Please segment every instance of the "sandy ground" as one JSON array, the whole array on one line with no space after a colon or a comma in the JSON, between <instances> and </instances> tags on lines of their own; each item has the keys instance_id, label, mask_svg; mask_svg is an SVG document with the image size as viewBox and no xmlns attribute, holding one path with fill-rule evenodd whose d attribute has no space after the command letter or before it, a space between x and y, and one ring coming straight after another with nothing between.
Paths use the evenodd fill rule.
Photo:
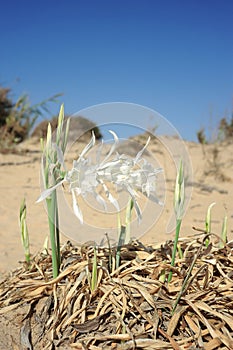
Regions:
<instances>
[{"instance_id":1,"label":"sandy ground","mask_svg":"<svg viewBox=\"0 0 233 350\"><path fill-rule=\"evenodd\" d=\"M19 222L19 209L21 201L25 196L27 205L27 220L30 237L32 255L42 249L45 240L48 235L48 228L46 212L43 205L35 203L40 193L40 147L38 141L31 139L20 145L19 149L28 151L24 155L6 154L0 154L0 274L15 268L24 257L23 251L20 239ZM186 236L197 233L192 227L204 229L206 212L208 207L212 202L216 203L212 210L212 232L220 234L224 215L228 215L228 239L233 240L233 144L207 145L203 148L200 144L190 143L181 146L190 158L193 172L193 179L190 174L191 168L187 168L187 191L191 197L182 223L181 236ZM172 231L168 233L167 225L170 221L173 211L173 193L176 173L173 160L181 156L181 151L174 140L164 138L162 143L151 140L149 150L156 161L163 169L163 175L158 181L158 193L164 201L160 217L154 208L147 207L146 202L142 200L144 222L140 228L142 233L146 232L141 239L144 243L157 243L174 238L174 225L170 224ZM87 224L80 229L81 236L75 240L89 241L92 236L93 227L104 228L108 231L116 230L116 216L112 214L102 214L94 207L90 208L90 203L81 203L83 207L84 219ZM67 240L67 233L61 237L63 242ZM135 139L145 143L145 138L141 137ZM72 238L76 238L72 232Z\"/></svg>"}]
</instances>

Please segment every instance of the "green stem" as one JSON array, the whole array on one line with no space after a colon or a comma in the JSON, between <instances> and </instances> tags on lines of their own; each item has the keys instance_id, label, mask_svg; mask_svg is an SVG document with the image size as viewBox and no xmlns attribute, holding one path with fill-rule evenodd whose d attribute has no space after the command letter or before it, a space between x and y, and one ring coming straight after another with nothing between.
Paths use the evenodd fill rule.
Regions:
<instances>
[{"instance_id":1,"label":"green stem","mask_svg":"<svg viewBox=\"0 0 233 350\"><path fill-rule=\"evenodd\" d=\"M57 258L58 264L58 274L59 272L61 261L60 244L60 238L59 221L58 209L57 198L57 194L55 190L56 211L55 213L56 219L56 231L55 235L56 239Z\"/></svg>"},{"instance_id":2,"label":"green stem","mask_svg":"<svg viewBox=\"0 0 233 350\"><path fill-rule=\"evenodd\" d=\"M53 274L53 278L57 277L59 273L60 263L60 248L59 235L58 216L57 199L56 194L56 190L51 193L51 197L47 199L46 198L48 213L48 217L50 234L50 238L52 253L52 262Z\"/></svg>"},{"instance_id":3,"label":"green stem","mask_svg":"<svg viewBox=\"0 0 233 350\"><path fill-rule=\"evenodd\" d=\"M25 259L28 266L30 265L30 254L31 253L27 252L25 254Z\"/></svg>"},{"instance_id":4,"label":"green stem","mask_svg":"<svg viewBox=\"0 0 233 350\"><path fill-rule=\"evenodd\" d=\"M131 197L127 205L126 210L126 214L125 223L126 227L125 232L125 244L128 244L130 241L131 229L130 225L131 225L132 216L132 212L134 205L134 203Z\"/></svg>"},{"instance_id":5,"label":"green stem","mask_svg":"<svg viewBox=\"0 0 233 350\"><path fill-rule=\"evenodd\" d=\"M176 231L174 243L172 254L171 266L174 267L175 263L175 259L176 255L177 247L179 236L181 224L182 220L181 219L177 219L176 222ZM168 278L168 284L171 281L172 277L172 271L170 271Z\"/></svg>"},{"instance_id":6,"label":"green stem","mask_svg":"<svg viewBox=\"0 0 233 350\"><path fill-rule=\"evenodd\" d=\"M118 246L117 248L116 255L116 269L119 268L120 264L120 257L121 247Z\"/></svg>"},{"instance_id":7,"label":"green stem","mask_svg":"<svg viewBox=\"0 0 233 350\"><path fill-rule=\"evenodd\" d=\"M118 243L116 253L116 269L119 268L121 259L121 248L123 244L124 246L125 239L126 227L122 225L121 224L121 229L119 239L118 238Z\"/></svg>"},{"instance_id":8,"label":"green stem","mask_svg":"<svg viewBox=\"0 0 233 350\"><path fill-rule=\"evenodd\" d=\"M225 215L223 222L221 234L221 240L219 246L221 248L223 248L227 241L227 216Z\"/></svg>"}]
</instances>

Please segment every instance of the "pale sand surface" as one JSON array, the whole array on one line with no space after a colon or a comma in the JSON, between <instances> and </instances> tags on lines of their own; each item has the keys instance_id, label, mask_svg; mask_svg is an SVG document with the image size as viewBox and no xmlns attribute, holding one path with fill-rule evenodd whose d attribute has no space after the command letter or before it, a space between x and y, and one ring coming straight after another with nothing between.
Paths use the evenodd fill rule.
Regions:
<instances>
[{"instance_id":1,"label":"pale sand surface","mask_svg":"<svg viewBox=\"0 0 233 350\"><path fill-rule=\"evenodd\" d=\"M0 154L0 274L13 268L17 267L19 261L23 260L24 256L21 244L18 220L20 203L25 196L27 207L27 221L30 234L31 251L33 254L42 249L43 244L48 233L47 217L43 204L35 204L40 192L40 182L39 178L40 166L40 144L34 140L29 140L23 144L18 149L29 149L25 155L5 154ZM213 202L217 202L212 211L212 229L214 233L220 234L224 215L228 214L228 239L233 240L233 144L206 145L203 153L202 145L193 143L185 143L192 163L193 171L193 180L189 187L192 191L191 199L185 216L182 223L181 236L185 237L195 233L192 227L204 228L204 222L207 208ZM158 142L151 141L149 149L163 168L166 187L166 196L165 205L159 219L155 224L141 239L144 243L153 244L173 239L175 232L166 233L167 225L172 213L174 184L175 180L175 168L169 155ZM99 220L98 225L115 229L115 215L96 215L90 210L86 208L84 203L84 215L87 222L91 223L95 220ZM214 165L214 149L216 155L217 148L218 154ZM85 234L86 241L89 241L88 230ZM67 240L67 236L62 236L63 243ZM153 217L153 212L145 214ZM145 139L141 142L145 144Z\"/></svg>"}]
</instances>

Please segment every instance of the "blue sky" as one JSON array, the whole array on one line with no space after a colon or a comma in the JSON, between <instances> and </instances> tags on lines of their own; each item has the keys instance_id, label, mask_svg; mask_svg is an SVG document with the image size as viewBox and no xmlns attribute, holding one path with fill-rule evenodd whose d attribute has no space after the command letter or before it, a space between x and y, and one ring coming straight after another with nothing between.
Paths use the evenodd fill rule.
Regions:
<instances>
[{"instance_id":1,"label":"blue sky","mask_svg":"<svg viewBox=\"0 0 233 350\"><path fill-rule=\"evenodd\" d=\"M95 1L85 0L43 0L39 1L25 0L9 0L2 2L0 27L1 37L0 70L0 84L12 87L14 100L23 93L27 93L32 103L36 103L59 92L64 94L60 99L65 105L66 112L71 114L88 107L97 104L115 101L136 103L157 111L170 121L177 129L183 138L196 141L196 132L202 127L214 127L221 116L226 115L230 117L232 109L233 85L233 2L229 0L184 1L180 0L101 0ZM149 126L149 114L148 119L140 120L140 125ZM50 107L53 113L57 113L59 107L55 105ZM116 121L109 115L109 122Z\"/></svg>"}]
</instances>

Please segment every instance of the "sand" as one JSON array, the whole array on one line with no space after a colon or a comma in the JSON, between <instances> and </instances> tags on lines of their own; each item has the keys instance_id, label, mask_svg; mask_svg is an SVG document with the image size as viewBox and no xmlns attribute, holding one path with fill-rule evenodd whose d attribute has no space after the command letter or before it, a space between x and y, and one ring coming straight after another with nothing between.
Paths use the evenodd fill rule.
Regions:
<instances>
[{"instance_id":1,"label":"sand","mask_svg":"<svg viewBox=\"0 0 233 350\"><path fill-rule=\"evenodd\" d=\"M25 196L27 207L27 221L30 237L31 254L34 254L42 249L45 240L48 235L48 226L46 212L43 204L35 203L40 193L40 146L38 140L31 139L18 146L19 154L0 154L0 264L0 275L18 266L19 262L24 260L23 248L21 244L19 226L19 209L21 201ZM228 240L233 240L233 159L232 144L226 143L204 146L195 143L185 142L185 146L192 165L193 177L187 178L187 189L191 196L181 227L181 238L197 234L193 227L194 226L200 229L205 229L205 219L207 208L212 202L216 203L212 210L212 224L211 231L220 236L224 216L228 215ZM141 238L144 243L157 244L174 238L174 224L171 232L167 233L167 225L173 212L173 195L176 172L173 162L174 154L170 155L160 142L152 140L148 148L152 155L163 169L163 176L157 186L165 186L165 193L158 187L158 192L166 195L165 201L160 217L153 220L154 224ZM89 210L87 203L83 203L84 220L89 224L95 223L98 227L105 227L110 230L114 230L116 221L115 215L96 214L94 210ZM155 213L146 208L143 214L148 223ZM88 226L82 230L82 239L88 241ZM169 139L167 144L174 142L172 149L177 151L175 157L179 157L179 151L176 147L176 141ZM62 243L71 237L62 235ZM145 137L139 137L135 140L145 142ZM142 226L142 233L148 229L148 225ZM143 209L146 202L142 200Z\"/></svg>"}]
</instances>

